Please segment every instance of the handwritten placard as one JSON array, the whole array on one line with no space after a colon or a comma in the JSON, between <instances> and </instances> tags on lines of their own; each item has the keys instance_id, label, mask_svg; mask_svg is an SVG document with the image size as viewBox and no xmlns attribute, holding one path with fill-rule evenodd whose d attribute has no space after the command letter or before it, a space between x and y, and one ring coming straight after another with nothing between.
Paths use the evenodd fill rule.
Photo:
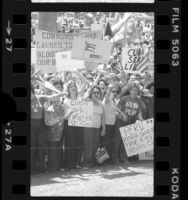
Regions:
<instances>
[{"instance_id":1,"label":"handwritten placard","mask_svg":"<svg viewBox=\"0 0 188 200\"><path fill-rule=\"evenodd\" d=\"M126 150L128 157L146 152L153 150L153 140L154 136L153 125L153 118L150 119L142 121L144 122L138 121L136 123L123 127L120 128L120 133Z\"/></svg>"},{"instance_id":2,"label":"handwritten placard","mask_svg":"<svg viewBox=\"0 0 188 200\"><path fill-rule=\"evenodd\" d=\"M102 32L98 31L79 33L60 33L50 32L42 30L36 30L36 33L34 38L36 51L36 68L41 70L44 73L56 73L56 64L55 53L58 52L68 51L72 49L72 43L75 37L82 37L95 39L96 38L101 38L102 36Z\"/></svg>"},{"instance_id":3,"label":"handwritten placard","mask_svg":"<svg viewBox=\"0 0 188 200\"><path fill-rule=\"evenodd\" d=\"M92 127L92 121L93 103L91 101L87 101L81 100L82 101L76 100L72 100L71 103L70 108L73 112L73 113L70 117L68 121L68 125L70 126L87 127Z\"/></svg>"},{"instance_id":4,"label":"handwritten placard","mask_svg":"<svg viewBox=\"0 0 188 200\"><path fill-rule=\"evenodd\" d=\"M122 65L125 72L130 73L138 73L138 69L137 68L139 63L141 62L144 55L144 50L141 48L122 48Z\"/></svg>"}]
</instances>

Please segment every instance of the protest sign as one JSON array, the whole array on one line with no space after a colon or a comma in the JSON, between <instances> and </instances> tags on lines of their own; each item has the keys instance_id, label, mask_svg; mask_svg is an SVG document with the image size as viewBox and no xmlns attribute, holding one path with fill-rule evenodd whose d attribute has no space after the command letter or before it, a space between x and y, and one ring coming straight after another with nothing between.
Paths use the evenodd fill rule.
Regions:
<instances>
[{"instance_id":1,"label":"protest sign","mask_svg":"<svg viewBox=\"0 0 188 200\"><path fill-rule=\"evenodd\" d=\"M85 69L88 70L96 70L98 68L98 64L97 63L89 62L85 61Z\"/></svg>"},{"instance_id":2,"label":"protest sign","mask_svg":"<svg viewBox=\"0 0 188 200\"><path fill-rule=\"evenodd\" d=\"M31 64L34 65L36 64L36 48L31 48Z\"/></svg>"},{"instance_id":3,"label":"protest sign","mask_svg":"<svg viewBox=\"0 0 188 200\"><path fill-rule=\"evenodd\" d=\"M80 37L91 38L95 39L96 38L101 38L102 36L102 32L98 31L81 33L77 34L78 33L61 33L49 32L41 30L36 30L35 40L36 46L35 44L36 52L36 68L41 70L44 73L56 73L56 65L55 52L59 52L68 51L72 49L72 43L74 38L79 36Z\"/></svg>"},{"instance_id":4,"label":"protest sign","mask_svg":"<svg viewBox=\"0 0 188 200\"><path fill-rule=\"evenodd\" d=\"M125 72L130 73L139 73L138 67L140 62L142 62L144 57L144 50L141 48L122 48L122 65Z\"/></svg>"},{"instance_id":5,"label":"protest sign","mask_svg":"<svg viewBox=\"0 0 188 200\"><path fill-rule=\"evenodd\" d=\"M72 55L71 55L73 59L79 59L84 60L89 62L98 63L108 63L111 53L111 51L113 43L104 41L103 40L83 38L84 37L76 37L73 42L72 53Z\"/></svg>"},{"instance_id":6,"label":"protest sign","mask_svg":"<svg viewBox=\"0 0 188 200\"><path fill-rule=\"evenodd\" d=\"M136 123L123 127L120 128L120 133L126 150L128 157L146 152L153 150L153 140L154 136L153 132L153 118L150 119L142 121L144 122L138 121Z\"/></svg>"},{"instance_id":7,"label":"protest sign","mask_svg":"<svg viewBox=\"0 0 188 200\"><path fill-rule=\"evenodd\" d=\"M69 52L68 53L62 52L57 52L56 54L55 52L56 62L56 72L69 71L75 70L78 69L84 69L85 67L85 63L83 62L85 61L72 59L70 58L71 56Z\"/></svg>"},{"instance_id":8,"label":"protest sign","mask_svg":"<svg viewBox=\"0 0 188 200\"><path fill-rule=\"evenodd\" d=\"M71 103L70 108L73 113L70 117L68 121L68 125L71 126L88 127L92 127L92 121L93 103L90 101L86 101L72 100Z\"/></svg>"}]
</instances>

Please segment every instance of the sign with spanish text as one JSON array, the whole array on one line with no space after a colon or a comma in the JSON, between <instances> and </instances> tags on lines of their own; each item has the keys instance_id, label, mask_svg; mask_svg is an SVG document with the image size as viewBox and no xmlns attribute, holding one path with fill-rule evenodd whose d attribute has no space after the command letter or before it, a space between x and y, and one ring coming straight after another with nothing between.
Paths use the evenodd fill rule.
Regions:
<instances>
[{"instance_id":1,"label":"sign with spanish text","mask_svg":"<svg viewBox=\"0 0 188 200\"><path fill-rule=\"evenodd\" d=\"M153 150L154 146L153 142L154 138L153 122L153 118L146 120L142 121L136 121L136 123L126 126L120 128L120 132L128 157L132 156Z\"/></svg>"},{"instance_id":2,"label":"sign with spanish text","mask_svg":"<svg viewBox=\"0 0 188 200\"><path fill-rule=\"evenodd\" d=\"M141 48L122 48L122 62L123 70L127 73L139 73L138 66L140 62L141 62L144 57L144 50Z\"/></svg>"},{"instance_id":3,"label":"sign with spanish text","mask_svg":"<svg viewBox=\"0 0 188 200\"><path fill-rule=\"evenodd\" d=\"M70 126L87 127L92 127L92 119L93 107L93 103L90 101L84 100L78 101L80 100L72 100L71 103L70 108L73 113L70 117L68 121L68 125Z\"/></svg>"}]
</instances>

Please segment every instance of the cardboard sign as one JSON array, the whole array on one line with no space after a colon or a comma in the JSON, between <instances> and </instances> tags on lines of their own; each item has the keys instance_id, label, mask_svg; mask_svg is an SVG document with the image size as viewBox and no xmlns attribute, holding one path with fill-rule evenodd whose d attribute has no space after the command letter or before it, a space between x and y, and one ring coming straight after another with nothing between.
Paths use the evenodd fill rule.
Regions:
<instances>
[{"instance_id":1,"label":"cardboard sign","mask_svg":"<svg viewBox=\"0 0 188 200\"><path fill-rule=\"evenodd\" d=\"M111 51L113 43L95 39L89 39L78 37L74 39L73 43L72 54L72 58L75 59L79 59L84 60L89 62L98 63L108 63L111 53Z\"/></svg>"},{"instance_id":2,"label":"cardboard sign","mask_svg":"<svg viewBox=\"0 0 188 200\"><path fill-rule=\"evenodd\" d=\"M68 121L68 125L70 126L87 127L92 127L92 121L93 103L90 101L84 101L72 100L71 103L70 109L75 112L71 115Z\"/></svg>"},{"instance_id":3,"label":"cardboard sign","mask_svg":"<svg viewBox=\"0 0 188 200\"><path fill-rule=\"evenodd\" d=\"M98 64L96 63L89 62L85 61L85 69L88 70L96 70L98 68Z\"/></svg>"},{"instance_id":4,"label":"cardboard sign","mask_svg":"<svg viewBox=\"0 0 188 200\"><path fill-rule=\"evenodd\" d=\"M126 73L139 73L138 69L137 69L139 64L142 60L144 56L144 50L141 48L122 48L122 64L123 68Z\"/></svg>"},{"instance_id":5,"label":"cardboard sign","mask_svg":"<svg viewBox=\"0 0 188 200\"><path fill-rule=\"evenodd\" d=\"M123 127L120 128L120 133L126 150L128 157L146 152L153 150L153 145L154 147L153 141L154 137L153 122L153 118L150 119L142 121L144 122L138 121L136 123Z\"/></svg>"},{"instance_id":6,"label":"cardboard sign","mask_svg":"<svg viewBox=\"0 0 188 200\"><path fill-rule=\"evenodd\" d=\"M66 53L64 52L57 52L56 54L55 52L56 62L56 72L69 71L71 71L77 69L84 69L85 67L85 65L84 61L80 60L71 59L70 56L71 58L71 52Z\"/></svg>"},{"instance_id":7,"label":"cardboard sign","mask_svg":"<svg viewBox=\"0 0 188 200\"><path fill-rule=\"evenodd\" d=\"M60 52L67 51L72 49L72 43L74 38L79 36L80 37L92 38L93 39L102 37L102 32L97 31L93 32L81 33L78 34L74 33L59 33L49 32L41 30L37 30L36 33L35 38L34 38L36 46L35 45L36 51L36 68L41 70L44 73L56 73L56 63L55 54L56 52Z\"/></svg>"}]
</instances>

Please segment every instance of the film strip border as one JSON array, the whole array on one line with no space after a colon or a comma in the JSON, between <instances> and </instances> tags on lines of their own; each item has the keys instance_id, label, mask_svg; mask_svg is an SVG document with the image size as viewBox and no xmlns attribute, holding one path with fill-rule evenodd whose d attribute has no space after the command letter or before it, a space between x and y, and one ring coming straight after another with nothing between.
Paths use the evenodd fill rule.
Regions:
<instances>
[{"instance_id":1,"label":"film strip border","mask_svg":"<svg viewBox=\"0 0 188 200\"><path fill-rule=\"evenodd\" d=\"M33 4L25 0L3 0L3 57L2 80L2 97L3 101L2 105L7 109L1 121L4 123L2 130L3 131L2 138L3 143L2 152L2 193L3 199L29 199L30 195L30 141L30 52L30 45L31 11L49 11L70 10L69 4ZM164 199L179 198L180 158L180 89L181 74L180 53L180 35L181 31L180 14L180 1L172 0L156 0L154 4L133 4L126 4L126 6L121 6L117 5L105 6L101 4L98 8L111 11L120 11L155 12L155 108L155 125L154 172L154 199ZM87 6L81 5L82 10L88 10ZM75 9L74 4L71 8ZM81 8L77 6L78 11Z\"/></svg>"}]
</instances>

